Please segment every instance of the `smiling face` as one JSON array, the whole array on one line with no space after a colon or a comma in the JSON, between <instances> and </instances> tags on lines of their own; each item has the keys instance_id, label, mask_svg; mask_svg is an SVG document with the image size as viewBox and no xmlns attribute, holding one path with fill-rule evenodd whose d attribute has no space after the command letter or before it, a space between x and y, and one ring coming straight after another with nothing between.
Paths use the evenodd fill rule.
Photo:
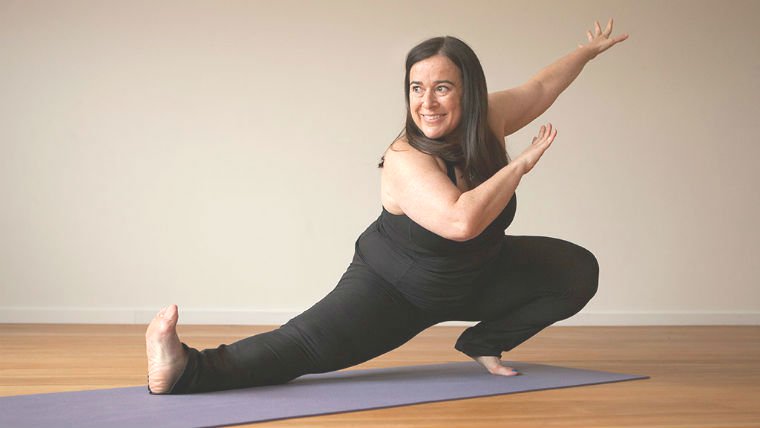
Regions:
<instances>
[{"instance_id":1,"label":"smiling face","mask_svg":"<svg viewBox=\"0 0 760 428\"><path fill-rule=\"evenodd\" d=\"M409 91L409 101L410 111L413 121L426 137L433 139L439 139L449 134L458 127L461 117L461 110L462 82L460 69L447 57L442 55L436 55L416 63L411 67L409 75L410 86Z\"/></svg>"}]
</instances>

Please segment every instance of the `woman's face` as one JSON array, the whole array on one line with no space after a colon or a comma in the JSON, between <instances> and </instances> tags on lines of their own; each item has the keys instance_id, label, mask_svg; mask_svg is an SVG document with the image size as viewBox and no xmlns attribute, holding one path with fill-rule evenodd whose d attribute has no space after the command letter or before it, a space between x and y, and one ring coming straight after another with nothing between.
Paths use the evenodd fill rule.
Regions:
<instances>
[{"instance_id":1,"label":"woman's face","mask_svg":"<svg viewBox=\"0 0 760 428\"><path fill-rule=\"evenodd\" d=\"M426 137L433 139L439 139L454 131L459 124L461 117L461 108L462 82L460 69L447 57L442 55L436 55L416 63L410 69L409 105L413 120Z\"/></svg>"}]
</instances>

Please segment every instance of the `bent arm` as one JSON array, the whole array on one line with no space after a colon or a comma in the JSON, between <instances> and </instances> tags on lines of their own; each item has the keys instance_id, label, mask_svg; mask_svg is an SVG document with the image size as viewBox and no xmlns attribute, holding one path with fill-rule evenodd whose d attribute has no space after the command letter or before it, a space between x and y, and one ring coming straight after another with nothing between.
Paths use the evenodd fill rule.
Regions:
<instances>
[{"instance_id":1,"label":"bent arm","mask_svg":"<svg viewBox=\"0 0 760 428\"><path fill-rule=\"evenodd\" d=\"M511 162L475 188L462 193L439 168L432 156L417 151L404 143L397 146L406 150L388 150L385 155L384 173L387 178L387 186L385 190L395 201L407 216L424 228L445 238L457 241L467 241L477 236L499 215L513 195L524 172L524 162Z\"/></svg>"},{"instance_id":2,"label":"bent arm","mask_svg":"<svg viewBox=\"0 0 760 428\"><path fill-rule=\"evenodd\" d=\"M524 174L524 164L520 162L511 162L500 170L487 180L475 188L461 194L456 203L458 209L465 213L465 222L466 226L465 241L479 236L501 212L512 197Z\"/></svg>"},{"instance_id":3,"label":"bent arm","mask_svg":"<svg viewBox=\"0 0 760 428\"><path fill-rule=\"evenodd\" d=\"M383 173L387 179L382 191L396 202L405 215L424 228L444 238L459 241L466 240L466 225L464 213L460 210L457 202L462 193L440 169L433 156L422 153L411 147L404 141L398 141L386 152Z\"/></svg>"}]
</instances>

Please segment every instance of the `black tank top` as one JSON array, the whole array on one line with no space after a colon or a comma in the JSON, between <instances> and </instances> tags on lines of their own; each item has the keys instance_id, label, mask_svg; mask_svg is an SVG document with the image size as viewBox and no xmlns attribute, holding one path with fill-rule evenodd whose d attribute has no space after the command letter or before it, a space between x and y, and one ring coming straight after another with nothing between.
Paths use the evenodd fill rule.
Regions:
<instances>
[{"instance_id":1,"label":"black tank top","mask_svg":"<svg viewBox=\"0 0 760 428\"><path fill-rule=\"evenodd\" d=\"M471 282L498 254L504 241L504 230L511 224L516 212L516 197L514 195L499 215L476 237L463 242L447 239L424 228L404 214L397 215L389 212L383 206L380 216L357 238L356 247L358 255L377 273L401 291L414 304L429 309L445 309L459 303L472 291ZM454 165L446 162L448 177L456 184Z\"/></svg>"}]
</instances>

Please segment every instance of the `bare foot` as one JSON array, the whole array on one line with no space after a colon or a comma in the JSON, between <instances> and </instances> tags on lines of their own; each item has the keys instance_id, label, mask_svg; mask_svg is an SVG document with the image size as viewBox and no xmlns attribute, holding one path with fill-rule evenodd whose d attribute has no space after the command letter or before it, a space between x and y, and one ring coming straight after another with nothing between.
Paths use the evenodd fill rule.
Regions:
<instances>
[{"instance_id":1,"label":"bare foot","mask_svg":"<svg viewBox=\"0 0 760 428\"><path fill-rule=\"evenodd\" d=\"M148 364L148 386L151 393L158 394L168 392L182 373L187 363L188 356L181 344L176 331L176 326L178 319L178 307L173 304L162 309L149 324L145 335Z\"/></svg>"},{"instance_id":2,"label":"bare foot","mask_svg":"<svg viewBox=\"0 0 760 428\"><path fill-rule=\"evenodd\" d=\"M519 372L515 371L513 368L502 365L500 358L495 356L481 356L473 358L476 361L488 370L492 374L497 375L508 376L512 376L519 375Z\"/></svg>"}]
</instances>

